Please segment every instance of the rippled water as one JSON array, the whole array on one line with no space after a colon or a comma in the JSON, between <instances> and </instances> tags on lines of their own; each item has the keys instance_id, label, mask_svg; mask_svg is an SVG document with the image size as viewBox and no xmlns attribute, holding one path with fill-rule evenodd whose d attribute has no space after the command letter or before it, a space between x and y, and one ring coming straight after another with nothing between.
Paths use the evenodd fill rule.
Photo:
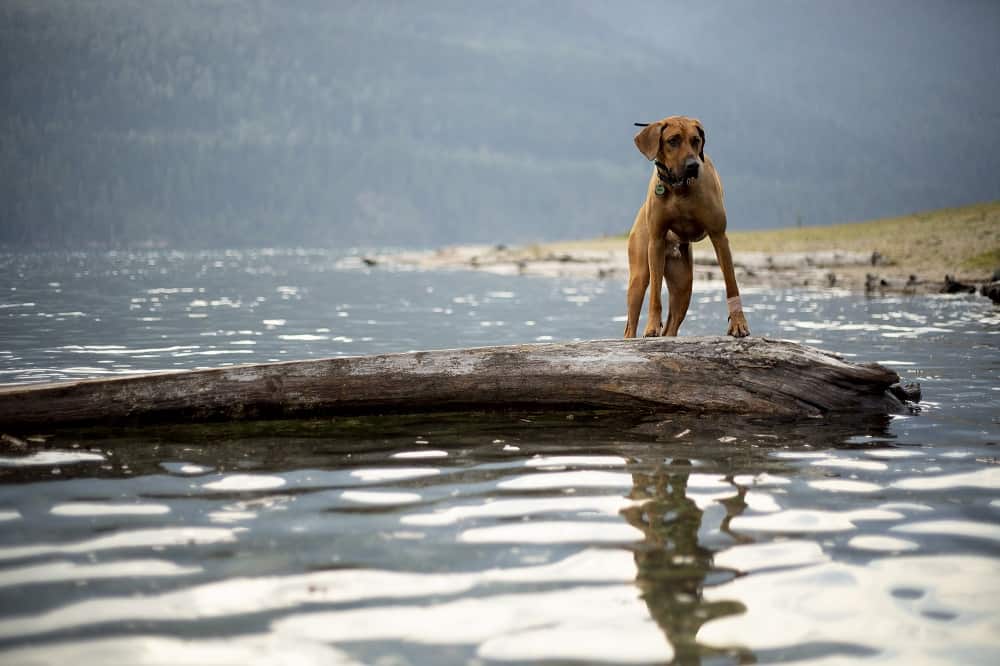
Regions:
<instances>
[{"instance_id":1,"label":"rippled water","mask_svg":"<svg viewBox=\"0 0 1000 666\"><path fill-rule=\"evenodd\" d=\"M1000 315L987 301L966 297L865 298L837 291L751 291L744 297L754 334L793 339L866 361L884 362L924 387L922 410L881 420L824 419L795 424L671 415L624 417L603 413L446 415L36 433L26 450L0 449L0 663L136 664L613 662L618 663L996 663L1000 656L1000 352ZM469 273L395 273L325 252L1 256L4 291L0 299L0 380L11 382L423 348L618 336L625 290L619 282L524 279ZM725 308L719 285L699 285L683 334L723 333Z\"/></svg>"}]
</instances>

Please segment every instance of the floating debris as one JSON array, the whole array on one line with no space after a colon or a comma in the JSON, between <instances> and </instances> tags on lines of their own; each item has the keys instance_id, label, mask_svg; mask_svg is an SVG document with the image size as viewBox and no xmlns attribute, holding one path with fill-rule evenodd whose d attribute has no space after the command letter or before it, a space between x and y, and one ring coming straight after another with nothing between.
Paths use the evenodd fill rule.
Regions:
<instances>
[{"instance_id":1,"label":"floating debris","mask_svg":"<svg viewBox=\"0 0 1000 666\"><path fill-rule=\"evenodd\" d=\"M0 442L6 447L17 450L24 450L28 448L28 442L15 436L4 433L0 435Z\"/></svg>"}]
</instances>

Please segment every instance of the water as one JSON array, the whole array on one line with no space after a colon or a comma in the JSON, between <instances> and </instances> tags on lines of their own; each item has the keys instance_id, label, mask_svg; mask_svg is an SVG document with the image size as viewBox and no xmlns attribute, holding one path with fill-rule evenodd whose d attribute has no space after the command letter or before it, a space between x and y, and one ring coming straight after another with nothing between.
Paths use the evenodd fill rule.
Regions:
<instances>
[{"instance_id":1,"label":"water","mask_svg":"<svg viewBox=\"0 0 1000 666\"><path fill-rule=\"evenodd\" d=\"M838 351L859 362L884 362L925 389L920 412L864 421L848 417L789 424L699 416L509 413L42 432L26 451L0 449L0 663L276 663L413 664L568 662L661 663L996 663L1000 656L1000 427L1000 315L986 300L967 297L866 298L838 291L744 291L752 332ZM263 252L40 255L2 257L0 380L25 382L248 362L517 342L617 337L623 326L624 286L617 282L529 279L470 273L392 272L327 252ZM684 335L723 333L725 307L719 285L698 285Z\"/></svg>"}]
</instances>

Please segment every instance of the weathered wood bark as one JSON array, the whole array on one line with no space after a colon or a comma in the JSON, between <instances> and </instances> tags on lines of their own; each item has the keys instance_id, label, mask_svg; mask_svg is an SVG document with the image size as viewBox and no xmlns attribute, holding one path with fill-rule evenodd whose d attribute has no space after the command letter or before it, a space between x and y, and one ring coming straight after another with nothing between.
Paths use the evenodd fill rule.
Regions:
<instances>
[{"instance_id":1,"label":"weathered wood bark","mask_svg":"<svg viewBox=\"0 0 1000 666\"><path fill-rule=\"evenodd\" d=\"M856 365L808 347L761 338L691 337L596 341L566 344L538 344L337 358L45 384L0 387L0 426L34 426L93 422L242 419L313 414L406 413L440 410L527 408L565 409L586 408L802 416L844 411L883 412L901 406L886 390L899 379L895 372L876 364Z\"/></svg>"}]
</instances>

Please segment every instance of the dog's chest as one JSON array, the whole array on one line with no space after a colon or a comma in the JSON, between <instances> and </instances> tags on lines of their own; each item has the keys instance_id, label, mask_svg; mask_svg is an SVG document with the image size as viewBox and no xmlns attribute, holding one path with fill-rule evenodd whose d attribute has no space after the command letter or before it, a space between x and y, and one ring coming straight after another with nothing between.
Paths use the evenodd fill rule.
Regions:
<instances>
[{"instance_id":1,"label":"dog's chest","mask_svg":"<svg viewBox=\"0 0 1000 666\"><path fill-rule=\"evenodd\" d=\"M706 234L704 227L697 221L694 218L682 215L676 215L668 219L666 226L668 231L673 231L682 241L689 242L696 242L704 238Z\"/></svg>"}]
</instances>

